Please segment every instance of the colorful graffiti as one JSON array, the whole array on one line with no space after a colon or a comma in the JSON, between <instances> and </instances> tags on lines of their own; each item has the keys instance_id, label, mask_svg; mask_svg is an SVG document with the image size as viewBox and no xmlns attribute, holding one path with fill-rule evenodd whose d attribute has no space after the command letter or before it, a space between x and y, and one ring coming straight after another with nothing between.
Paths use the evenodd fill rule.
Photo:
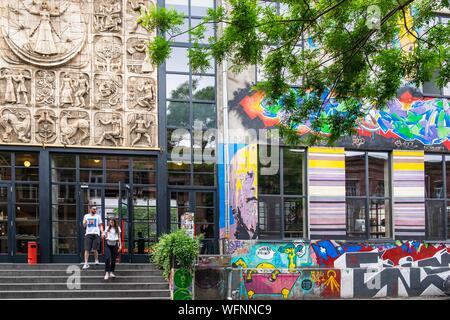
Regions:
<instances>
[{"instance_id":1,"label":"colorful graffiti","mask_svg":"<svg viewBox=\"0 0 450 320\"><path fill-rule=\"evenodd\" d=\"M258 203L257 200L257 145L230 145L230 165L229 169L230 177L230 189L229 200L230 206L229 210L230 224L230 239L255 239L257 234Z\"/></svg>"},{"instance_id":2,"label":"colorful graffiti","mask_svg":"<svg viewBox=\"0 0 450 320\"><path fill-rule=\"evenodd\" d=\"M340 270L328 269L316 269L314 270L302 270L295 274L289 273L279 273L275 279L264 273L254 273L250 281L247 278L247 273L255 270L242 271L242 277L240 293L241 293L241 299L287 299L318 298L340 298Z\"/></svg>"},{"instance_id":3,"label":"colorful graffiti","mask_svg":"<svg viewBox=\"0 0 450 320\"><path fill-rule=\"evenodd\" d=\"M415 141L427 145L436 145L443 144L450 150L450 100L443 98L426 98L413 95L413 88L405 88L399 97L390 101L384 108L376 109L369 105L361 105L367 112L366 116L358 121L358 135L370 137L377 135L389 139L401 139L405 141ZM271 127L280 123L284 115L283 104L283 98L279 99L276 104L270 104L264 99L264 95L260 92L256 92L240 100L240 105L248 116L252 119L259 118L263 123L265 127ZM343 111L343 107L334 98L326 100L321 116L325 118L336 111ZM310 120L303 124L298 124L297 129L301 135L310 133ZM297 96L297 103L302 104L306 96L302 96L298 91L292 89ZM323 134L328 134L331 128L325 123L321 130Z\"/></svg>"},{"instance_id":4,"label":"colorful graffiti","mask_svg":"<svg viewBox=\"0 0 450 320\"><path fill-rule=\"evenodd\" d=\"M274 243L251 241L228 241L227 249L231 257L232 267L241 271L238 288L240 299L297 299L320 298L356 298L438 296L445 295L444 281L450 277L450 245L442 243L426 243L414 240L372 244L351 243L328 240L319 240L308 242L286 242Z\"/></svg>"},{"instance_id":5,"label":"colorful graffiti","mask_svg":"<svg viewBox=\"0 0 450 320\"><path fill-rule=\"evenodd\" d=\"M273 270L284 271L291 273L297 273L299 268L311 266L312 262L310 258L309 245L303 242L277 243L270 243L262 242L258 243L247 240L243 247L239 248L239 254L234 254L231 260L232 266L253 269L266 270L271 274Z\"/></svg>"},{"instance_id":6,"label":"colorful graffiti","mask_svg":"<svg viewBox=\"0 0 450 320\"><path fill-rule=\"evenodd\" d=\"M335 268L382 267L427 267L450 266L450 247L443 244L429 244L416 241L398 241L394 243L382 244L349 244L328 240L320 240L311 243L312 258L317 266Z\"/></svg>"}]
</instances>

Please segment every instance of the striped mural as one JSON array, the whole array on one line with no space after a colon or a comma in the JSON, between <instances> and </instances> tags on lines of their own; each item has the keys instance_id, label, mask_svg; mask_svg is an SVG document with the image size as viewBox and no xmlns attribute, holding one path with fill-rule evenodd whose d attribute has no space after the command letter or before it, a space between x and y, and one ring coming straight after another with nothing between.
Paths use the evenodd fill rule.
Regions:
<instances>
[{"instance_id":1,"label":"striped mural","mask_svg":"<svg viewBox=\"0 0 450 320\"><path fill-rule=\"evenodd\" d=\"M400 239L415 238L425 236L425 200L424 167L424 151L409 151L393 150L393 188L394 210L394 222L395 238Z\"/></svg>"},{"instance_id":2,"label":"striped mural","mask_svg":"<svg viewBox=\"0 0 450 320\"><path fill-rule=\"evenodd\" d=\"M309 230L311 239L327 238L342 239L346 237L346 218L345 195L345 152L343 148L311 147L308 153L308 183L309 205L308 211L309 219Z\"/></svg>"}]
</instances>

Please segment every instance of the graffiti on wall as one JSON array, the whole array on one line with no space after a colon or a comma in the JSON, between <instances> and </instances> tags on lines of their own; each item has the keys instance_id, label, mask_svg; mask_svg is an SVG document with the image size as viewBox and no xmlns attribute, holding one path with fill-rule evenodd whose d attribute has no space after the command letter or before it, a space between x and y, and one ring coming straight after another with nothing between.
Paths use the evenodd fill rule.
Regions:
<instances>
[{"instance_id":1,"label":"graffiti on wall","mask_svg":"<svg viewBox=\"0 0 450 320\"><path fill-rule=\"evenodd\" d=\"M263 298L278 299L297 299L318 297L323 298L340 298L340 270L330 269L316 269L314 270L302 270L295 274L289 273L280 273L275 278L270 275L256 271L249 280L248 273L254 270L250 270L242 271L242 278L240 291L241 299L259 299Z\"/></svg>"},{"instance_id":2,"label":"graffiti on wall","mask_svg":"<svg viewBox=\"0 0 450 320\"><path fill-rule=\"evenodd\" d=\"M326 240L312 241L311 246L312 259L316 265L321 267L340 268L379 267L450 267L450 248L444 244L430 244L417 241L398 241L394 243L380 244L353 244L341 243L337 241Z\"/></svg>"},{"instance_id":3,"label":"graffiti on wall","mask_svg":"<svg viewBox=\"0 0 450 320\"><path fill-rule=\"evenodd\" d=\"M272 243L252 241L227 241L227 251L231 256L231 263L234 268L240 268L239 295L241 299L285 299L334 298L405 297L426 296L444 296L444 282L450 275L450 245L442 243L426 243L414 240L372 244L368 243L351 243L328 240L317 240L309 242L286 242Z\"/></svg>"},{"instance_id":4,"label":"graffiti on wall","mask_svg":"<svg viewBox=\"0 0 450 320\"><path fill-rule=\"evenodd\" d=\"M299 268L311 266L311 262L309 250L309 245L301 241L284 243L270 243L262 242L258 243L253 241L230 241L228 248L234 252L231 261L232 266L252 269L256 269L260 272L277 273L284 271L292 273L297 273ZM252 272L250 272L246 275L251 278Z\"/></svg>"},{"instance_id":5,"label":"graffiti on wall","mask_svg":"<svg viewBox=\"0 0 450 320\"><path fill-rule=\"evenodd\" d=\"M358 120L358 136L373 138L377 136L387 139L394 139L398 145L398 140L410 142L416 142L428 146L444 144L446 148L450 150L450 100L443 98L426 98L415 92L413 88L406 87L401 89L402 93L397 98L393 99L382 108L377 109L370 105L361 105L362 109L367 110L365 117ZM271 127L280 123L284 116L283 97L274 104L269 104L261 92L255 92L244 97L239 104L250 119L258 119L262 122L264 127ZM325 101L321 117L325 118L336 111L343 112L343 106L335 99L331 98ZM303 124L298 124L296 128L301 136L310 132L310 120ZM292 89L296 95L298 105L302 104L306 96L302 95L296 90ZM320 131L325 135L330 133L330 128L326 121ZM325 99L326 93L322 98Z\"/></svg>"},{"instance_id":6,"label":"graffiti on wall","mask_svg":"<svg viewBox=\"0 0 450 320\"><path fill-rule=\"evenodd\" d=\"M229 168L230 178L230 190L229 199L230 207L228 212L230 219L230 239L256 239L257 233L258 206L257 197L257 145L230 145L230 164Z\"/></svg>"}]
</instances>

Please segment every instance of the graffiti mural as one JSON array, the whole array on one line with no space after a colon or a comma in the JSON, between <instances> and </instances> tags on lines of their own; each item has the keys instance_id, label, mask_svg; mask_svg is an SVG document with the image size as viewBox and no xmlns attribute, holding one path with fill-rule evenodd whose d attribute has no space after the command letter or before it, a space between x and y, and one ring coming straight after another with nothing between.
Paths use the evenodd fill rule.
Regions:
<instances>
[{"instance_id":1,"label":"graffiti mural","mask_svg":"<svg viewBox=\"0 0 450 320\"><path fill-rule=\"evenodd\" d=\"M367 110L366 116L358 120L358 136L373 138L377 136L387 139L415 142L426 146L430 146L443 144L446 148L450 150L450 100L443 98L426 98L422 96L411 87L403 87L398 98L391 100L384 108L376 109L371 105L361 105L362 109ZM264 127L271 127L280 123L284 117L283 102L283 97L274 104L268 103L261 92L255 92L242 99L239 104L251 120L258 118L262 122ZM325 101L321 117L325 118L336 111L343 112L343 108L336 99L331 98ZM302 136L310 132L310 120L303 124L299 124L295 127ZM302 96L298 91L292 89L296 95L298 104L302 104L306 96ZM326 122L321 129L322 134L329 134L330 129ZM326 96L325 92L322 101Z\"/></svg>"},{"instance_id":2,"label":"graffiti mural","mask_svg":"<svg viewBox=\"0 0 450 320\"><path fill-rule=\"evenodd\" d=\"M250 268L258 269L261 273L265 271L270 273L274 272L286 271L292 273L296 273L299 268L311 266L311 262L309 250L309 245L303 242L273 243L245 241L240 243L239 249L235 248L234 253L231 260L232 266L241 267L245 269ZM232 243L228 246L239 246L239 244ZM252 273L251 271L246 276L251 277Z\"/></svg>"},{"instance_id":3,"label":"graffiti mural","mask_svg":"<svg viewBox=\"0 0 450 320\"><path fill-rule=\"evenodd\" d=\"M398 241L394 243L380 244L347 244L329 240L311 241L312 258L317 266L324 267L354 268L363 267L424 267L429 266L431 267L450 266L450 247L443 244L429 244L416 241Z\"/></svg>"},{"instance_id":4,"label":"graffiti mural","mask_svg":"<svg viewBox=\"0 0 450 320\"><path fill-rule=\"evenodd\" d=\"M363 298L394 297L445 296L444 282L450 275L450 245L442 243L427 243L413 240L382 243L354 243L326 240L316 240L309 242L280 242L276 243L238 240L227 242L226 249L231 256L231 264L234 270L240 270L238 285L232 284L238 293L239 299L297 299L320 298Z\"/></svg>"},{"instance_id":5,"label":"graffiti mural","mask_svg":"<svg viewBox=\"0 0 450 320\"><path fill-rule=\"evenodd\" d=\"M257 145L230 145L230 164L229 168L230 176L230 189L229 200L230 206L229 210L230 224L230 239L256 239L257 233L258 204L257 199Z\"/></svg>"},{"instance_id":6,"label":"graffiti mural","mask_svg":"<svg viewBox=\"0 0 450 320\"><path fill-rule=\"evenodd\" d=\"M254 270L242 271L242 277L240 293L241 293L241 299L296 299L319 298L340 298L340 270L330 269L303 270L296 273L280 273L275 278L265 273L261 273L256 270L251 279L247 277L248 273Z\"/></svg>"}]
</instances>

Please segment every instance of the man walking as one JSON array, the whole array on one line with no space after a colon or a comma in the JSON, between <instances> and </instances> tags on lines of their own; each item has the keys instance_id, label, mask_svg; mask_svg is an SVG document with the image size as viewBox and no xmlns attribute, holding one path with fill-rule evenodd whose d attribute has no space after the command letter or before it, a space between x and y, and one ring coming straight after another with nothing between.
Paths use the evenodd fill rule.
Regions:
<instances>
[{"instance_id":1,"label":"man walking","mask_svg":"<svg viewBox=\"0 0 450 320\"><path fill-rule=\"evenodd\" d=\"M83 269L89 268L88 260L90 251L94 251L95 264L99 264L98 257L98 252L100 241L100 231L103 235L103 224L100 216L97 212L97 207L91 207L89 213L85 215L83 221L83 225L86 229L85 240L84 244L85 248L85 253L84 255L85 261Z\"/></svg>"}]
</instances>

